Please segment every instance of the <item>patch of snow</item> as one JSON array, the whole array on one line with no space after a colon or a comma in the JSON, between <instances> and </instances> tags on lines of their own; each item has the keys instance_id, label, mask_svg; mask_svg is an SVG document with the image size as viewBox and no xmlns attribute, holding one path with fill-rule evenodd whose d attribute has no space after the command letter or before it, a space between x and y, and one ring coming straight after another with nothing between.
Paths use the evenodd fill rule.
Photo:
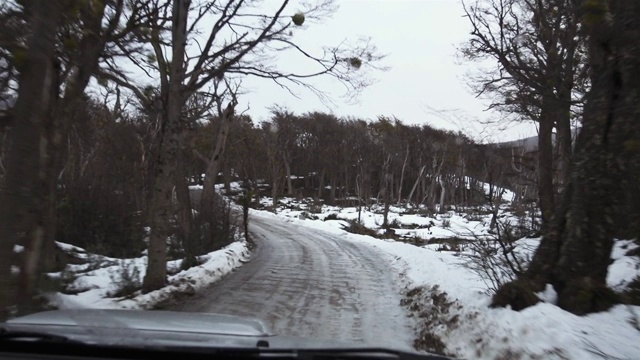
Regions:
<instances>
[{"instance_id":1,"label":"patch of snow","mask_svg":"<svg viewBox=\"0 0 640 360\"><path fill-rule=\"evenodd\" d=\"M557 304L557 293L551 284L548 284L545 286L545 290L536 294L541 301L553 304Z\"/></svg>"},{"instance_id":2,"label":"patch of snow","mask_svg":"<svg viewBox=\"0 0 640 360\"><path fill-rule=\"evenodd\" d=\"M79 247L72 245L60 242L56 242L56 246L60 249L66 252L72 252L81 253L85 253L85 250Z\"/></svg>"},{"instance_id":3,"label":"patch of snow","mask_svg":"<svg viewBox=\"0 0 640 360\"><path fill-rule=\"evenodd\" d=\"M61 309L74 308L83 308L148 309L178 293L193 293L218 280L248 260L249 254L246 242L235 242L222 249L202 256L198 259L205 262L200 265L184 270L168 277L168 285L161 289L144 294L138 290L130 297L112 297L119 289L118 283L123 273L122 269L126 269L125 276L135 274L137 281L141 281L144 277L146 269L146 256L130 259L116 259L92 254L94 263L78 265L68 265L65 272L53 273L48 275L55 278L63 278L70 273L80 274L68 287L68 291L78 292L75 294L52 293L48 297L51 304ZM168 261L167 266L169 270L180 268L181 260ZM58 243L58 246L70 249L83 249L66 244Z\"/></svg>"},{"instance_id":4,"label":"patch of snow","mask_svg":"<svg viewBox=\"0 0 640 360\"><path fill-rule=\"evenodd\" d=\"M613 262L609 267L607 275L607 284L615 290L620 291L624 289L627 285L640 275L640 258L627 256L626 253L639 247L633 240L618 240L614 242L614 246L612 250L611 258Z\"/></svg>"}]
</instances>

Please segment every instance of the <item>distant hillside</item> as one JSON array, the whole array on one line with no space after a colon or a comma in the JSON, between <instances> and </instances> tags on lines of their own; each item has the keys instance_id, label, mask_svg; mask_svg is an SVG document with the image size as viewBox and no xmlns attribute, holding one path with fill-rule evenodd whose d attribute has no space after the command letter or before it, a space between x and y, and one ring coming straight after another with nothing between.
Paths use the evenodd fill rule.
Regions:
<instances>
[{"instance_id":1,"label":"distant hillside","mask_svg":"<svg viewBox=\"0 0 640 360\"><path fill-rule=\"evenodd\" d=\"M505 142L493 143L489 145L499 148L520 148L520 149L524 148L526 152L536 151L538 148L538 136L533 136L521 139ZM555 143L555 135L554 133L552 141Z\"/></svg>"},{"instance_id":2,"label":"distant hillside","mask_svg":"<svg viewBox=\"0 0 640 360\"><path fill-rule=\"evenodd\" d=\"M530 152L537 151L538 147L538 136L534 136L525 138L506 142L492 143L488 145L493 146L499 148L517 148L521 149L524 148L526 152ZM575 142L579 129L574 129L573 141ZM556 135L554 132L552 135L552 141L555 146L556 140Z\"/></svg>"}]
</instances>

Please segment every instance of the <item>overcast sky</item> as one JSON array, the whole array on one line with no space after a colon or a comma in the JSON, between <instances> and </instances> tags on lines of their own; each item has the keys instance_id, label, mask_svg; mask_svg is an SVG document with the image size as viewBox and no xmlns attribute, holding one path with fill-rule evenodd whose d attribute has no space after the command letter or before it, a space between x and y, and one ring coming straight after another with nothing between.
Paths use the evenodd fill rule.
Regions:
<instances>
[{"instance_id":1,"label":"overcast sky","mask_svg":"<svg viewBox=\"0 0 640 360\"><path fill-rule=\"evenodd\" d=\"M476 99L471 93L464 81L465 73L474 68L474 64L462 63L456 56L456 48L468 38L470 29L464 16L460 0L336 0L339 7L332 18L320 24L308 24L304 30L297 30L295 40L305 48L317 49L324 45L334 45L345 39L356 39L360 36L370 36L380 51L388 55L383 64L390 67L389 71L375 74L378 81L362 93L357 104L348 104L338 96L344 92L341 85L327 81L317 83L322 89L334 95L335 105L326 106L314 95L302 89L296 89L300 100L268 81L246 80L243 84L250 92L242 97L241 105L250 107L248 112L256 121L268 117L268 106L278 104L298 113L317 110L334 113L339 116L353 116L373 120L379 115L394 116L409 124L429 124L435 127L462 131L476 139L509 140L535 135L536 129L531 125L508 126L506 130L500 131L496 128L486 128L480 121L496 118L500 115L484 111L487 105L486 100ZM286 67L289 60L292 67L299 67L298 58L281 57L279 65ZM434 110L443 110L443 115L437 115Z\"/></svg>"}]
</instances>

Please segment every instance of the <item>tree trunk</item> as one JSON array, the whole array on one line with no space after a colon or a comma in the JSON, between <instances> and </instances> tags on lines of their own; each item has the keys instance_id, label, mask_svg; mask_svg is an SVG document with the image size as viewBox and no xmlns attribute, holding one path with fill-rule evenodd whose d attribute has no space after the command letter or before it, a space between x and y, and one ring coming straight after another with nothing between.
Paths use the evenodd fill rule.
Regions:
<instances>
[{"instance_id":1,"label":"tree trunk","mask_svg":"<svg viewBox=\"0 0 640 360\"><path fill-rule=\"evenodd\" d=\"M565 82L571 82L571 84L565 84L563 90L559 92L560 104L561 108L558 117L556 126L557 130L558 154L559 159L558 164L558 193L563 192L565 185L569 182L570 173L569 169L573 150L572 143L571 118L571 94L572 79L570 79Z\"/></svg>"},{"instance_id":2,"label":"tree trunk","mask_svg":"<svg viewBox=\"0 0 640 360\"><path fill-rule=\"evenodd\" d=\"M463 207L467 207L467 198L466 175L466 162L463 156L462 155L462 150L461 148L460 155L460 164L461 162L460 170L461 168L458 187L459 186L461 190L460 193L460 198L459 200Z\"/></svg>"},{"instance_id":3,"label":"tree trunk","mask_svg":"<svg viewBox=\"0 0 640 360\"><path fill-rule=\"evenodd\" d=\"M342 195L340 196L346 200L348 199L349 195L349 175L348 168L350 168L346 165L345 164L344 171L344 181Z\"/></svg>"},{"instance_id":4,"label":"tree trunk","mask_svg":"<svg viewBox=\"0 0 640 360\"><path fill-rule=\"evenodd\" d=\"M162 139L162 145L158 156L153 188L149 205L151 232L149 241L147 270L143 284L143 291L148 292L162 288L166 283L166 243L172 231L170 224L172 219L174 207L172 201L173 184L176 174L176 153L179 147L177 134L179 127L178 120L179 112L172 111L175 104L170 104L164 122L166 126Z\"/></svg>"},{"instance_id":5,"label":"tree trunk","mask_svg":"<svg viewBox=\"0 0 640 360\"><path fill-rule=\"evenodd\" d=\"M43 205L46 209L43 221L45 230L42 247L41 264L41 272L51 272L60 270L64 265L56 258L57 250L55 243L55 237L57 221L56 215L58 182L63 170L63 149L69 134L71 112L75 110L79 103L78 99L82 96L87 85L99 66L99 60L104 48L105 40L101 33L103 19L106 3L101 1L94 6L92 15L83 17L85 29L79 44L79 54L82 56L73 63L73 72L66 80L64 86L64 98L58 101L60 82L58 75L51 91L58 103L52 105L52 115L47 132L48 151L49 155L46 167L46 181ZM83 161L82 174L91 156Z\"/></svg>"},{"instance_id":6,"label":"tree trunk","mask_svg":"<svg viewBox=\"0 0 640 360\"><path fill-rule=\"evenodd\" d=\"M382 227L386 229L389 226L388 217L389 210L391 198L389 189L390 185L390 180L391 174L384 174L384 185L382 190L383 192L384 209L383 214L383 223Z\"/></svg>"},{"instance_id":7,"label":"tree trunk","mask_svg":"<svg viewBox=\"0 0 640 360\"><path fill-rule=\"evenodd\" d=\"M358 197L358 214L357 223L360 224L361 222L362 202L362 183L361 185L362 178L360 174L358 174L355 181L357 197Z\"/></svg>"},{"instance_id":8,"label":"tree trunk","mask_svg":"<svg viewBox=\"0 0 640 360\"><path fill-rule=\"evenodd\" d=\"M279 167L279 158L276 154L277 150L274 148L272 143L268 149L269 155L270 169L272 181L271 180L272 188L271 186L272 207L274 211L277 207L278 198L280 182L281 175Z\"/></svg>"},{"instance_id":9,"label":"tree trunk","mask_svg":"<svg viewBox=\"0 0 640 360\"><path fill-rule=\"evenodd\" d=\"M387 181L388 181L387 188L389 201L393 201L395 199L394 188L395 190L395 185L394 181L395 177L394 177L393 173L388 174L390 175Z\"/></svg>"},{"instance_id":10,"label":"tree trunk","mask_svg":"<svg viewBox=\"0 0 640 360\"><path fill-rule=\"evenodd\" d=\"M178 170L176 173L175 184L177 204L178 226L178 232L181 245L182 244L185 255L185 259L193 260L196 254L196 251L194 242L192 205L190 192L186 178L186 173L183 160L181 154L178 155L177 166Z\"/></svg>"},{"instance_id":11,"label":"tree trunk","mask_svg":"<svg viewBox=\"0 0 640 360\"><path fill-rule=\"evenodd\" d=\"M429 185L426 192L425 197L422 202L424 203L426 199L427 205L427 206L431 208L435 208L436 189L437 177L438 175L434 174L432 177Z\"/></svg>"},{"instance_id":12,"label":"tree trunk","mask_svg":"<svg viewBox=\"0 0 640 360\"><path fill-rule=\"evenodd\" d=\"M317 198L318 200L322 199L324 187L324 183L325 173L326 169L324 167L321 172L319 177L318 188Z\"/></svg>"},{"instance_id":13,"label":"tree trunk","mask_svg":"<svg viewBox=\"0 0 640 360\"><path fill-rule=\"evenodd\" d=\"M161 89L166 104L161 119L162 123L161 138L149 208L150 214L151 233L149 238L147 270L143 283L143 292L149 292L163 287L166 283L166 242L171 233L170 223L173 214L172 197L172 191L177 169L176 158L180 147L181 131L180 120L182 107L184 102L182 90L182 81L184 77L184 55L186 43L186 32L188 12L190 4L190 0L175 0L173 4L172 19L172 59L168 89Z\"/></svg>"},{"instance_id":14,"label":"tree trunk","mask_svg":"<svg viewBox=\"0 0 640 360\"><path fill-rule=\"evenodd\" d=\"M279 181L279 175L276 169L272 169L272 195L271 193L272 201L272 206L274 210L277 208L277 204Z\"/></svg>"},{"instance_id":15,"label":"tree trunk","mask_svg":"<svg viewBox=\"0 0 640 360\"><path fill-rule=\"evenodd\" d=\"M420 169L419 173L407 199L408 199L407 204L408 205L412 200L413 195L415 191L418 186L419 182L422 180L422 176L424 171L426 167L426 165L423 165Z\"/></svg>"},{"instance_id":16,"label":"tree trunk","mask_svg":"<svg viewBox=\"0 0 640 360\"><path fill-rule=\"evenodd\" d=\"M329 199L328 203L331 205L335 204L336 194L336 183L337 181L335 173L332 173L330 179L330 187Z\"/></svg>"},{"instance_id":17,"label":"tree trunk","mask_svg":"<svg viewBox=\"0 0 640 360\"><path fill-rule=\"evenodd\" d=\"M444 182L441 176L439 181L441 189L439 207L439 213L443 214L444 212L445 214L445 196L446 192Z\"/></svg>"},{"instance_id":18,"label":"tree trunk","mask_svg":"<svg viewBox=\"0 0 640 360\"><path fill-rule=\"evenodd\" d=\"M421 179L421 190L420 195L416 200L416 202L419 204L417 205L422 205L424 202L427 196L427 182L426 177L423 176Z\"/></svg>"},{"instance_id":19,"label":"tree trunk","mask_svg":"<svg viewBox=\"0 0 640 360\"><path fill-rule=\"evenodd\" d=\"M558 294L558 306L577 314L606 310L616 299L605 282L616 229L615 219L625 210L622 205L624 198L623 188L630 180L628 163L638 158L638 136L640 124L637 120L640 115L640 95L637 91L640 86L640 24L637 20L640 16L640 2L633 0L620 0L614 7L596 15L591 14L585 26L589 41L589 58L591 69L591 85L584 111L583 124L576 143L569 180L550 230L545 235L523 280L530 283L528 290L513 292L514 286L507 283L494 297L494 305L512 304L523 297L522 291L535 291L543 287L545 283L552 283Z\"/></svg>"},{"instance_id":20,"label":"tree trunk","mask_svg":"<svg viewBox=\"0 0 640 360\"><path fill-rule=\"evenodd\" d=\"M400 204L402 199L402 190L404 178L405 170L407 163L409 155L409 148L407 145L407 148L405 158L403 162L403 166L402 166L400 179L398 187L398 198L397 203Z\"/></svg>"},{"instance_id":21,"label":"tree trunk","mask_svg":"<svg viewBox=\"0 0 640 360\"><path fill-rule=\"evenodd\" d=\"M225 157L223 161L223 177L225 192L230 195L232 191L231 187L232 171L233 169L231 168L227 157Z\"/></svg>"},{"instance_id":22,"label":"tree trunk","mask_svg":"<svg viewBox=\"0 0 640 360\"><path fill-rule=\"evenodd\" d=\"M538 182L539 204L542 215L543 223L546 224L551 220L555 205L554 197L555 193L553 183L553 151L552 134L555 121L552 115L553 111L550 96L543 96L543 108L539 123L538 146Z\"/></svg>"},{"instance_id":23,"label":"tree trunk","mask_svg":"<svg viewBox=\"0 0 640 360\"><path fill-rule=\"evenodd\" d=\"M362 191L362 195L364 199L364 204L369 208L370 208L371 200L371 175L370 171L363 171L363 179L362 183L363 187Z\"/></svg>"},{"instance_id":24,"label":"tree trunk","mask_svg":"<svg viewBox=\"0 0 640 360\"><path fill-rule=\"evenodd\" d=\"M286 182L287 189L287 193L288 197L293 195L293 191L291 175L291 171L289 162L289 158L286 153L284 154L283 155L283 163L285 168L286 178L287 184Z\"/></svg>"},{"instance_id":25,"label":"tree trunk","mask_svg":"<svg viewBox=\"0 0 640 360\"><path fill-rule=\"evenodd\" d=\"M569 181L571 157L573 152L572 139L573 136L571 126L571 113L572 91L575 85L574 75L576 72L575 59L575 55L578 45L575 39L578 28L578 21L570 21L568 24L567 39L571 39L565 45L567 49L564 58L562 68L565 75L559 82L558 90L559 110L556 126L557 134L559 161L558 165L559 169L559 180L558 193L562 192Z\"/></svg>"},{"instance_id":26,"label":"tree trunk","mask_svg":"<svg viewBox=\"0 0 640 360\"><path fill-rule=\"evenodd\" d=\"M436 156L433 157L432 164L433 173L431 179L430 184L425 193L422 203L426 200L429 207L435 207L435 195L436 197L435 187L437 180L441 174L441 172L444 162L445 158L445 154L443 150L442 158L439 165Z\"/></svg>"},{"instance_id":27,"label":"tree trunk","mask_svg":"<svg viewBox=\"0 0 640 360\"><path fill-rule=\"evenodd\" d=\"M211 220L213 215L215 200L215 188L216 180L222 166L222 162L227 140L229 125L232 120L235 107L235 101L232 101L223 112L220 117L221 124L216 138L215 145L208 162L203 185L203 191L200 206L200 216L207 221Z\"/></svg>"},{"instance_id":28,"label":"tree trunk","mask_svg":"<svg viewBox=\"0 0 640 360\"><path fill-rule=\"evenodd\" d=\"M387 228L389 224L388 223L388 215L390 202L392 198L390 192L390 181L392 176L389 172L390 165L391 161L391 155L389 154L383 164L382 171L382 183L381 187L382 195L384 203L383 222L382 228Z\"/></svg>"},{"instance_id":29,"label":"tree trunk","mask_svg":"<svg viewBox=\"0 0 640 360\"><path fill-rule=\"evenodd\" d=\"M575 166L571 174L571 203L565 216L566 220L559 257L554 274L554 286L558 294L558 305L577 314L603 310L608 307L607 301L600 299L602 290L607 288L606 279L616 228L616 218L624 212L624 186L630 179L627 164L638 157L638 148L629 145L638 142L640 109L638 105L640 101L640 24L637 20L640 16L640 3L634 0L622 0L615 3L613 21L604 13L598 21L586 25L590 38L589 55L592 68L592 84L584 111L583 125L577 141Z\"/></svg>"},{"instance_id":30,"label":"tree trunk","mask_svg":"<svg viewBox=\"0 0 640 360\"><path fill-rule=\"evenodd\" d=\"M32 15L30 22L32 32L25 62L25 68L21 75L18 96L14 113L14 124L9 131L10 146L7 153L6 172L0 194L0 272L0 321L8 318L8 306L30 299L40 258L39 251L44 235L44 225L41 221L45 210L40 203L45 172L43 166L47 159L48 154L41 152L47 147L44 136L43 125L49 113L52 100L51 88L56 77L52 60L54 49L55 35L61 16L61 7L57 2L37 1L32 4ZM15 280L10 267L15 264L13 247L17 244L19 232L27 232L27 239L24 253L25 261L21 270L20 299L16 298Z\"/></svg>"}]
</instances>

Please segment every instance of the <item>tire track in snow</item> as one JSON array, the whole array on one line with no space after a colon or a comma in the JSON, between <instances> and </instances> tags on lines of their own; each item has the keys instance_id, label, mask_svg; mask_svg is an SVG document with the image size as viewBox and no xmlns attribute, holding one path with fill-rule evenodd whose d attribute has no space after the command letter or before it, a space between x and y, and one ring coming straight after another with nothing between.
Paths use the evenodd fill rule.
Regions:
<instances>
[{"instance_id":1,"label":"tire track in snow","mask_svg":"<svg viewBox=\"0 0 640 360\"><path fill-rule=\"evenodd\" d=\"M258 216L252 216L250 230L257 244L251 261L206 290L177 306L174 310L229 314L259 318L272 327L277 334L328 340L359 342L378 347L382 346L400 349L410 349L413 338L410 321L401 307L398 288L387 262L372 248L351 242L336 235L319 230L291 224L279 219Z\"/></svg>"}]
</instances>

